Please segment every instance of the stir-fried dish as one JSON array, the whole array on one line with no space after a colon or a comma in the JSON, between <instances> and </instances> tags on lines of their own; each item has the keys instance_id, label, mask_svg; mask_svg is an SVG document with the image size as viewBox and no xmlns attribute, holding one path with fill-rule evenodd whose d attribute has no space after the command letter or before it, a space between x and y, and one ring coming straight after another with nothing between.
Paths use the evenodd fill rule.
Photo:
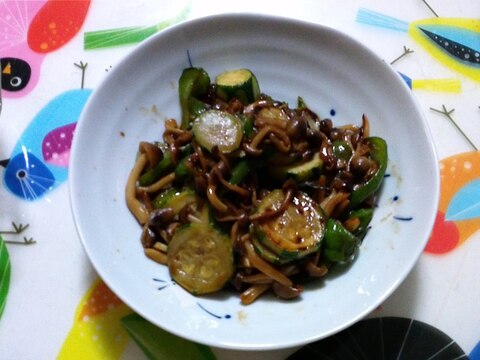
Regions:
<instances>
[{"instance_id":1,"label":"stir-fried dish","mask_svg":"<svg viewBox=\"0 0 480 360\"><path fill-rule=\"evenodd\" d=\"M158 142L140 142L136 161L126 184L127 205L142 227L141 242L147 257L167 266L173 279L192 294L199 295L230 288L239 292L242 304L250 304L262 294L271 290L278 298L291 299L299 296L307 279L324 277L335 263L348 263L354 259L372 218L375 198L383 180L387 164L387 145L382 138L370 136L369 121L364 114L358 125L335 126L329 118L322 119L299 97L295 108L262 93L255 75L247 69L228 71L217 76L213 83L205 69L191 67L184 70L179 80L179 98L183 118L166 120L163 135Z\"/></svg>"}]
</instances>

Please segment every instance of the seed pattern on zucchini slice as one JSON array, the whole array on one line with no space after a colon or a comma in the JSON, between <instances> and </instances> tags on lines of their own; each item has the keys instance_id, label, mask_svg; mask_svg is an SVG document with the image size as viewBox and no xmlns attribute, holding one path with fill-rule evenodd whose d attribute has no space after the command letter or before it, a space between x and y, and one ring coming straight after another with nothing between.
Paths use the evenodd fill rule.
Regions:
<instances>
[{"instance_id":1,"label":"seed pattern on zucchini slice","mask_svg":"<svg viewBox=\"0 0 480 360\"><path fill-rule=\"evenodd\" d=\"M192 223L177 230L174 236L168 246L168 265L171 276L175 281L192 294L197 295L209 293L220 290L231 277L234 270L233 250L230 238L209 224L197 223Z\"/></svg>"},{"instance_id":2,"label":"seed pattern on zucchini slice","mask_svg":"<svg viewBox=\"0 0 480 360\"><path fill-rule=\"evenodd\" d=\"M322 213L316 209L316 205L310 197L304 193L298 192L294 197L291 204L280 215L270 219L254 223L254 235L261 244L279 257L282 262L287 262L300 259L316 251L320 248L322 242L325 226L325 219ZM274 190L265 197L258 208L257 212L261 213L265 211L275 211L280 207L284 198L283 190Z\"/></svg>"}]
</instances>

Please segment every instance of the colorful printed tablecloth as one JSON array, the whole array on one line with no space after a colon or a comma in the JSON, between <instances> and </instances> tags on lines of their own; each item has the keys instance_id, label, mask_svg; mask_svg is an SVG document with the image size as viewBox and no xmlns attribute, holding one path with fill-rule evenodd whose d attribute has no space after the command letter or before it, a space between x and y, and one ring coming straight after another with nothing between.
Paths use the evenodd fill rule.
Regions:
<instances>
[{"instance_id":1,"label":"colorful printed tablecloth","mask_svg":"<svg viewBox=\"0 0 480 360\"><path fill-rule=\"evenodd\" d=\"M397 1L356 0L264 1L219 2L214 1L110 0L0 0L1 111L0 116L0 288L0 359L127 359L160 358L169 359L306 358L312 354L334 359L361 358L444 359L480 359L480 284L478 278L480 251L480 154L477 149L480 143L480 1L413 0ZM119 300L98 277L86 257L75 229L69 207L68 170L69 152L77 120L88 97L114 66L141 41L175 23L211 14L226 12L257 12L296 18L327 25L346 32L373 50L403 76L425 113L434 136L441 172L441 198L435 225L427 246L418 263L400 288L377 310L366 319L336 336L302 348L260 353L246 353L210 348L180 339L148 324Z\"/></svg>"}]
</instances>

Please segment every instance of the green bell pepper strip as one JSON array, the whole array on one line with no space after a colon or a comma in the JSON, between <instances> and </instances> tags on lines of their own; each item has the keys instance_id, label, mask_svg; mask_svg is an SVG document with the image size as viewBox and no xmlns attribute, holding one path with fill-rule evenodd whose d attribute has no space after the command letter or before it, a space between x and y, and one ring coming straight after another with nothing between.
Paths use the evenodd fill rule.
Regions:
<instances>
[{"instance_id":1,"label":"green bell pepper strip","mask_svg":"<svg viewBox=\"0 0 480 360\"><path fill-rule=\"evenodd\" d=\"M192 121L199 116L205 112L209 108L207 104L202 101L197 99L198 98L190 97L188 103L189 101L189 114L190 118Z\"/></svg>"},{"instance_id":2,"label":"green bell pepper strip","mask_svg":"<svg viewBox=\"0 0 480 360\"><path fill-rule=\"evenodd\" d=\"M377 137L370 137L363 140L370 148L370 158L378 163L378 171L369 180L355 188L351 194L350 199L349 209L356 209L365 200L379 189L383 181L388 162L388 158L387 145L384 139Z\"/></svg>"},{"instance_id":3,"label":"green bell pepper strip","mask_svg":"<svg viewBox=\"0 0 480 360\"><path fill-rule=\"evenodd\" d=\"M308 109L308 107L306 103L303 98L304 97L298 96L297 99L297 109Z\"/></svg>"},{"instance_id":4,"label":"green bell pepper strip","mask_svg":"<svg viewBox=\"0 0 480 360\"><path fill-rule=\"evenodd\" d=\"M237 185L241 183L247 176L250 172L251 168L250 162L244 159L242 159L232 168L230 177L228 181L230 184ZM222 188L220 194L224 195L228 192L228 188Z\"/></svg>"},{"instance_id":5,"label":"green bell pepper strip","mask_svg":"<svg viewBox=\"0 0 480 360\"><path fill-rule=\"evenodd\" d=\"M170 151L166 150L162 159L162 160L158 162L155 166L140 176L139 181L139 186L148 186L152 184L159 179L166 170L170 168L173 164Z\"/></svg>"},{"instance_id":6,"label":"green bell pepper strip","mask_svg":"<svg viewBox=\"0 0 480 360\"><path fill-rule=\"evenodd\" d=\"M360 239L363 239L368 229L368 225L369 225L373 217L373 208L361 208L359 209L350 211L347 216L347 221L350 219L358 219L359 224L352 233Z\"/></svg>"},{"instance_id":7,"label":"green bell pepper strip","mask_svg":"<svg viewBox=\"0 0 480 360\"><path fill-rule=\"evenodd\" d=\"M337 220L329 218L326 224L324 239L323 255L325 259L334 262L346 262L351 261L360 244L360 240L350 232Z\"/></svg>"},{"instance_id":8,"label":"green bell pepper strip","mask_svg":"<svg viewBox=\"0 0 480 360\"><path fill-rule=\"evenodd\" d=\"M193 146L190 144L188 144L183 147L181 151L181 155L180 159L177 164L174 171L176 180L183 180L190 175L191 175L191 172L188 167L187 164L188 159L193 150Z\"/></svg>"},{"instance_id":9,"label":"green bell pepper strip","mask_svg":"<svg viewBox=\"0 0 480 360\"><path fill-rule=\"evenodd\" d=\"M255 134L253 120L251 119L247 119L244 123L244 134L248 139L253 138L253 137Z\"/></svg>"},{"instance_id":10,"label":"green bell pepper strip","mask_svg":"<svg viewBox=\"0 0 480 360\"><path fill-rule=\"evenodd\" d=\"M180 103L182 114L182 118L181 129L189 129L191 120L190 112L191 100L192 97L197 98L207 92L210 85L210 78L207 72L201 68L190 67L183 70L182 74L179 80L179 85L178 87Z\"/></svg>"},{"instance_id":11,"label":"green bell pepper strip","mask_svg":"<svg viewBox=\"0 0 480 360\"><path fill-rule=\"evenodd\" d=\"M189 169L188 168L187 163L189 155L188 154L182 158L177 165L174 171L175 173L175 179L178 180L183 180L188 177L191 173Z\"/></svg>"},{"instance_id":12,"label":"green bell pepper strip","mask_svg":"<svg viewBox=\"0 0 480 360\"><path fill-rule=\"evenodd\" d=\"M250 171L251 167L248 161L246 160L241 160L233 167L229 181L232 184L237 185L243 181Z\"/></svg>"},{"instance_id":13,"label":"green bell pepper strip","mask_svg":"<svg viewBox=\"0 0 480 360\"><path fill-rule=\"evenodd\" d=\"M152 184L161 178L165 174L167 170L171 170L175 164L174 163L169 150L166 150L162 159L151 169L146 172L140 176L139 181L139 186L148 186ZM183 172L188 171L185 166L186 158L192 151L192 144L188 144L182 148L181 155L182 158L176 166L175 170L176 176L184 175ZM176 168L181 167L180 170Z\"/></svg>"}]
</instances>

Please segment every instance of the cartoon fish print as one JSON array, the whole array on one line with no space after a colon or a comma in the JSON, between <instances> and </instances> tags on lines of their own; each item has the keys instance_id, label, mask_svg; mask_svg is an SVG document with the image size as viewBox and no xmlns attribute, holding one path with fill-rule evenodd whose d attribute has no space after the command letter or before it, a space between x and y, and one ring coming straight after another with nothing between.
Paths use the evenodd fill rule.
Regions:
<instances>
[{"instance_id":1,"label":"cartoon fish print","mask_svg":"<svg viewBox=\"0 0 480 360\"><path fill-rule=\"evenodd\" d=\"M400 75L407 85L411 90L421 90L437 92L445 92L460 93L462 88L460 80L451 78L427 79L413 79L403 73L399 72Z\"/></svg>"},{"instance_id":2,"label":"cartoon fish print","mask_svg":"<svg viewBox=\"0 0 480 360\"><path fill-rule=\"evenodd\" d=\"M43 55L34 52L28 45L26 41L27 34L30 21L41 8L45 4L46 0L40 1L0 1L0 26L2 37L0 44L0 52L1 56L0 61L2 70L1 72L2 96L6 98L13 98L20 97L28 93L34 88L38 81L39 75L39 70L43 61ZM16 65L22 63L29 65L19 67Z\"/></svg>"},{"instance_id":3,"label":"cartoon fish print","mask_svg":"<svg viewBox=\"0 0 480 360\"><path fill-rule=\"evenodd\" d=\"M0 58L2 81L2 89L10 92L19 91L25 88L29 82L31 75L31 68L29 64L25 61L21 59L7 57L7 58Z\"/></svg>"},{"instance_id":4,"label":"cartoon fish print","mask_svg":"<svg viewBox=\"0 0 480 360\"><path fill-rule=\"evenodd\" d=\"M439 207L431 236L425 250L426 253L437 254L444 254L452 251L463 243L474 233L480 229L480 152L475 151L460 154L449 157L440 161L440 170L441 190L440 194Z\"/></svg>"},{"instance_id":5,"label":"cartoon fish print","mask_svg":"<svg viewBox=\"0 0 480 360\"><path fill-rule=\"evenodd\" d=\"M70 360L83 359L99 360L104 359L119 359L123 353L129 339L127 331L122 327L121 320L124 317L132 313L132 310L119 299L107 286L103 281L97 278L93 283L77 307L74 319L73 324L67 336L57 357L60 360L66 359Z\"/></svg>"},{"instance_id":6,"label":"cartoon fish print","mask_svg":"<svg viewBox=\"0 0 480 360\"><path fill-rule=\"evenodd\" d=\"M438 18L440 17L419 20L409 23L405 21L364 8L360 8L357 14L356 21L363 24L377 26L396 31L406 32L432 56L446 66L476 81L480 81L480 19L466 18Z\"/></svg>"},{"instance_id":7,"label":"cartoon fish print","mask_svg":"<svg viewBox=\"0 0 480 360\"><path fill-rule=\"evenodd\" d=\"M67 179L70 150L77 121L91 93L90 89L77 89L67 91L53 98L33 119L20 137L9 159L0 161L0 165L5 166L4 179L4 185L13 194L22 199L32 201L38 199L61 184Z\"/></svg>"},{"instance_id":8,"label":"cartoon fish print","mask_svg":"<svg viewBox=\"0 0 480 360\"><path fill-rule=\"evenodd\" d=\"M2 36L0 40L2 93L5 98L17 98L26 95L35 87L38 82L41 65L46 54L55 51L70 41L77 33L83 24L90 5L90 0L63 1L51 0L17 0L8 1L2 0L0 4L0 27Z\"/></svg>"}]
</instances>

